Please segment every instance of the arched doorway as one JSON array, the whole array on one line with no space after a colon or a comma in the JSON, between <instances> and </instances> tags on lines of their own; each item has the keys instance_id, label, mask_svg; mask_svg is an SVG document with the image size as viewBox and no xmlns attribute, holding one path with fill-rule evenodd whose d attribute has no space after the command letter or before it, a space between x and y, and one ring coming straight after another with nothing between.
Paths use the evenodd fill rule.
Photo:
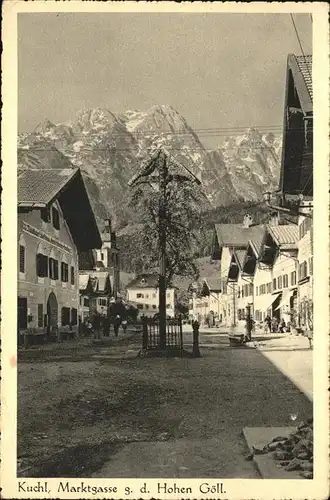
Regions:
<instances>
[{"instance_id":1,"label":"arched doorway","mask_svg":"<svg viewBox=\"0 0 330 500\"><path fill-rule=\"evenodd\" d=\"M52 291L49 295L47 302L47 335L48 337L53 336L56 331L58 323L58 304L57 299L54 293Z\"/></svg>"}]
</instances>

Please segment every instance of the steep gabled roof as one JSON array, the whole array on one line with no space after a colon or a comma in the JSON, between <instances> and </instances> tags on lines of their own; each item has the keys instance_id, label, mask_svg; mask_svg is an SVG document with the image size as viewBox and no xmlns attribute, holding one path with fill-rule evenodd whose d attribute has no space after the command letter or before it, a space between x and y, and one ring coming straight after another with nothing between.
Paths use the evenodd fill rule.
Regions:
<instances>
[{"instance_id":1,"label":"steep gabled roof","mask_svg":"<svg viewBox=\"0 0 330 500\"><path fill-rule=\"evenodd\" d=\"M289 54L287 63L288 67L288 70L291 70L294 81L301 105L304 113L313 113L313 96L312 73L312 55L298 56L293 54Z\"/></svg>"},{"instance_id":2,"label":"steep gabled roof","mask_svg":"<svg viewBox=\"0 0 330 500\"><path fill-rule=\"evenodd\" d=\"M312 55L298 56L289 53L287 60L287 69L285 89L284 118L282 149L282 155L280 175L279 188L284 194L295 196L302 194L306 197L313 195L313 96L312 73Z\"/></svg>"},{"instance_id":3,"label":"steep gabled roof","mask_svg":"<svg viewBox=\"0 0 330 500\"><path fill-rule=\"evenodd\" d=\"M218 240L219 246L230 247L244 248L247 246L249 239L256 239L260 238L263 234L264 230L264 226L260 225L245 227L241 224L215 224L215 228L216 234Z\"/></svg>"},{"instance_id":4,"label":"steep gabled roof","mask_svg":"<svg viewBox=\"0 0 330 500\"><path fill-rule=\"evenodd\" d=\"M29 210L39 209L47 207L56 200L58 201L73 238L78 250L82 252L87 251L93 248L100 248L102 243L95 217L80 169L76 168L69 168L65 169L38 169L20 170L18 176L18 212Z\"/></svg>"},{"instance_id":5,"label":"steep gabled roof","mask_svg":"<svg viewBox=\"0 0 330 500\"><path fill-rule=\"evenodd\" d=\"M158 282L159 276L158 274L144 273L139 275L125 286L127 289L138 288L157 288L158 286Z\"/></svg>"},{"instance_id":6,"label":"steep gabled roof","mask_svg":"<svg viewBox=\"0 0 330 500\"><path fill-rule=\"evenodd\" d=\"M73 168L71 169L32 169L19 171L18 178L18 207L30 207L41 208L45 207L54 201L73 178L78 174L79 170L78 168Z\"/></svg>"},{"instance_id":7,"label":"steep gabled roof","mask_svg":"<svg viewBox=\"0 0 330 500\"><path fill-rule=\"evenodd\" d=\"M205 278L205 281L207 285L209 290L215 292L220 292L221 290L221 278L219 277L213 276L215 277L211 277Z\"/></svg>"},{"instance_id":8,"label":"steep gabled roof","mask_svg":"<svg viewBox=\"0 0 330 500\"><path fill-rule=\"evenodd\" d=\"M233 255L238 266L240 271L242 271L243 267L244 260L246 253L246 249L234 249L233 254Z\"/></svg>"},{"instance_id":9,"label":"steep gabled roof","mask_svg":"<svg viewBox=\"0 0 330 500\"><path fill-rule=\"evenodd\" d=\"M297 225L281 225L275 226L267 225L267 230L272 237L276 245L280 248L286 249L290 248L294 248L296 246L299 239L299 231Z\"/></svg>"}]
</instances>

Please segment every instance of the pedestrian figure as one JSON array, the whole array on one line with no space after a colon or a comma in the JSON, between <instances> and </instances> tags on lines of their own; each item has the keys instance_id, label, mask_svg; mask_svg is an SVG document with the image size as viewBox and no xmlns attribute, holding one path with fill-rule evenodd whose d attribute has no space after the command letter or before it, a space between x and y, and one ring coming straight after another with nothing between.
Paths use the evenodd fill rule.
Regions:
<instances>
[{"instance_id":1,"label":"pedestrian figure","mask_svg":"<svg viewBox=\"0 0 330 500\"><path fill-rule=\"evenodd\" d=\"M277 333L278 331L279 323L277 317L273 317L272 322L272 331L273 333Z\"/></svg>"},{"instance_id":2,"label":"pedestrian figure","mask_svg":"<svg viewBox=\"0 0 330 500\"><path fill-rule=\"evenodd\" d=\"M279 331L282 333L285 333L286 331L286 325L284 320L282 317L281 322L279 327Z\"/></svg>"},{"instance_id":3,"label":"pedestrian figure","mask_svg":"<svg viewBox=\"0 0 330 500\"><path fill-rule=\"evenodd\" d=\"M271 333L271 319L269 315L267 315L265 319L265 326L267 329L267 333Z\"/></svg>"},{"instance_id":4,"label":"pedestrian figure","mask_svg":"<svg viewBox=\"0 0 330 500\"><path fill-rule=\"evenodd\" d=\"M116 337L118 337L119 328L121 323L121 319L119 315L117 315L114 320L114 332Z\"/></svg>"},{"instance_id":5,"label":"pedestrian figure","mask_svg":"<svg viewBox=\"0 0 330 500\"><path fill-rule=\"evenodd\" d=\"M94 317L94 333L97 339L101 338L100 337L100 318L97 313Z\"/></svg>"},{"instance_id":6,"label":"pedestrian figure","mask_svg":"<svg viewBox=\"0 0 330 500\"><path fill-rule=\"evenodd\" d=\"M122 322L122 324L123 332L126 333L127 327L127 321L125 318Z\"/></svg>"}]
</instances>

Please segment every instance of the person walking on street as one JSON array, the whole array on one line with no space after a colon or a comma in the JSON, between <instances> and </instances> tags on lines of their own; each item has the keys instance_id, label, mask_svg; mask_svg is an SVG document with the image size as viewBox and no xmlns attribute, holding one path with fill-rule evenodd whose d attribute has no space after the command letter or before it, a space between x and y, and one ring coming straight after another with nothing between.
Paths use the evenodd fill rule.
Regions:
<instances>
[{"instance_id":1,"label":"person walking on street","mask_svg":"<svg viewBox=\"0 0 330 500\"><path fill-rule=\"evenodd\" d=\"M269 315L267 315L265 319L265 324L267 328L267 333L271 333L271 319Z\"/></svg>"},{"instance_id":2,"label":"person walking on street","mask_svg":"<svg viewBox=\"0 0 330 500\"><path fill-rule=\"evenodd\" d=\"M127 329L127 321L125 318L122 322L122 324L123 332L126 333Z\"/></svg>"},{"instance_id":3,"label":"person walking on street","mask_svg":"<svg viewBox=\"0 0 330 500\"><path fill-rule=\"evenodd\" d=\"M114 320L114 332L116 337L118 337L119 328L121 323L121 319L119 315L117 315Z\"/></svg>"}]
</instances>

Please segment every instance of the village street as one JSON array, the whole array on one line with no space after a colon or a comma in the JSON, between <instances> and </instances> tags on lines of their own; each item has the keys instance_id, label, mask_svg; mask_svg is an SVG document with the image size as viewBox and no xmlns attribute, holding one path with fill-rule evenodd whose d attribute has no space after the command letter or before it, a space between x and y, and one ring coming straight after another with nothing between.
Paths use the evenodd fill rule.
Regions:
<instances>
[{"instance_id":1,"label":"village street","mask_svg":"<svg viewBox=\"0 0 330 500\"><path fill-rule=\"evenodd\" d=\"M242 432L244 426L289 426L312 416L312 403L307 397L311 380L311 352L307 346L307 339L284 342L282 338L264 341L260 348L229 348L228 337L223 332L200 332L201 358L140 358L136 356L141 342L140 335L131 332L95 345L89 340L48 345L21 351L18 369L18 475L28 477L216 477L259 478L253 462L244 460L248 452ZM300 380L306 382L299 388L281 372L285 366L297 371ZM185 348L191 351L192 336L187 327L184 336Z\"/></svg>"}]
</instances>

